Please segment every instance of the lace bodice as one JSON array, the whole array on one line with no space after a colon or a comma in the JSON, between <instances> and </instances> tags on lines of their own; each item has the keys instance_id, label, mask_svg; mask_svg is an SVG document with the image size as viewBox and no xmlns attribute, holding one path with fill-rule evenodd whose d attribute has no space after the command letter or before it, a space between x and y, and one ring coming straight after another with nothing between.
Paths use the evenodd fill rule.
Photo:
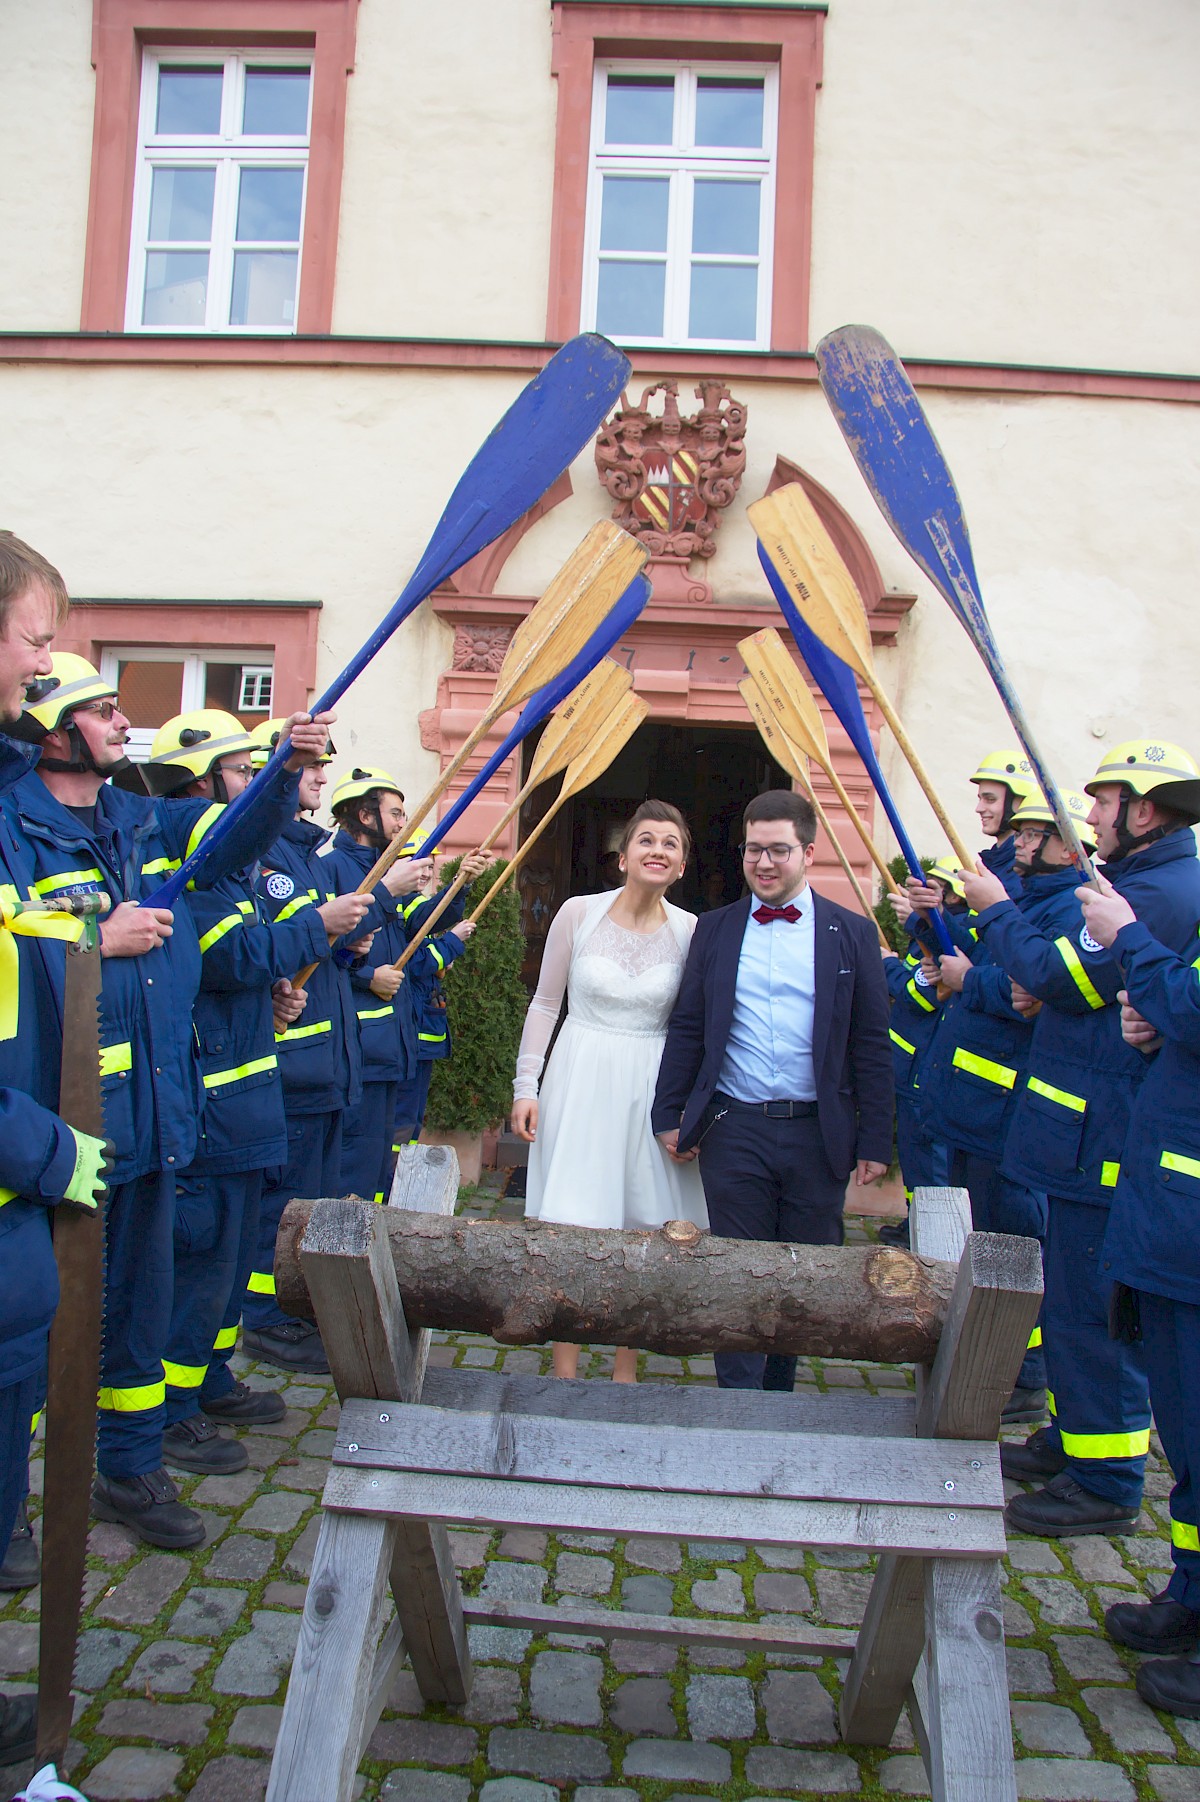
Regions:
<instances>
[{"instance_id":1,"label":"lace bodice","mask_svg":"<svg viewBox=\"0 0 1200 1802\"><path fill-rule=\"evenodd\" d=\"M695 918L673 907L660 930L646 935L620 927L607 916L615 896L571 898L558 913L548 935L537 992L530 1005L522 1037L514 1087L514 1098L535 1098L545 1056L566 992L570 1018L577 1026L644 1037L664 1034L679 988L686 950Z\"/></svg>"}]
</instances>

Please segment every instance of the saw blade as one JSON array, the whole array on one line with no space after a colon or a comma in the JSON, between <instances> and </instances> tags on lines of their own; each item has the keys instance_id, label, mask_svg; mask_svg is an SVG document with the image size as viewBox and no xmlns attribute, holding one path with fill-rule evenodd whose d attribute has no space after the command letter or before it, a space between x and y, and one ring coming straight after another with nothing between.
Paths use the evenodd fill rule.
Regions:
<instances>
[{"instance_id":1,"label":"saw blade","mask_svg":"<svg viewBox=\"0 0 1200 1802\"><path fill-rule=\"evenodd\" d=\"M61 1297L50 1334L46 1421L38 1703L37 1762L61 1764L71 1726L73 1677L84 1583L101 1357L104 1223L102 1205L93 1213L65 1205L55 1211L53 1234ZM101 956L94 925L83 940L67 949L63 1013L63 1046L59 1114L70 1125L97 1138L104 1136L99 1072Z\"/></svg>"}]
</instances>

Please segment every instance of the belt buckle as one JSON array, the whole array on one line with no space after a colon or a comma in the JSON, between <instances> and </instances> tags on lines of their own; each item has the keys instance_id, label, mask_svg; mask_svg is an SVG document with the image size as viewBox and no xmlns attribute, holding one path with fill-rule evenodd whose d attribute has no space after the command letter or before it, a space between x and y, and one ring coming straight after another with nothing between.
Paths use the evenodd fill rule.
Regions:
<instances>
[{"instance_id":1,"label":"belt buckle","mask_svg":"<svg viewBox=\"0 0 1200 1802\"><path fill-rule=\"evenodd\" d=\"M793 1117L793 1107L791 1101L775 1100L763 1104L764 1112L768 1118L789 1119Z\"/></svg>"}]
</instances>

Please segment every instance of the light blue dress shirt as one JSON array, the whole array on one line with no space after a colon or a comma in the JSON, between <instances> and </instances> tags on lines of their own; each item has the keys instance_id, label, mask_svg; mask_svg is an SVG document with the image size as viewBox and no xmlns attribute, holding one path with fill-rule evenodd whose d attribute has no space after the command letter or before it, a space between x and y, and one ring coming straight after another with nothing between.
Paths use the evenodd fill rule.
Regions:
<instances>
[{"instance_id":1,"label":"light blue dress shirt","mask_svg":"<svg viewBox=\"0 0 1200 1802\"><path fill-rule=\"evenodd\" d=\"M755 921L752 908L745 927L738 968L732 1023L717 1088L737 1100L754 1103L772 1100L816 1100L817 1091L813 1061L813 1031L815 996L815 945L813 893L808 885L790 901L802 914L798 921L775 920L765 924Z\"/></svg>"}]
</instances>

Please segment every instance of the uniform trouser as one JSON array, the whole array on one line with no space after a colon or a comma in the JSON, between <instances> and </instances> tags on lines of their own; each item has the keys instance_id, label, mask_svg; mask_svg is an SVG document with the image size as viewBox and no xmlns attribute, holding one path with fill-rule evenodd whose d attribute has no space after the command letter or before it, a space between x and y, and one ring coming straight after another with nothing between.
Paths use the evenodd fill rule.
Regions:
<instances>
[{"instance_id":1,"label":"uniform trouser","mask_svg":"<svg viewBox=\"0 0 1200 1802\"><path fill-rule=\"evenodd\" d=\"M952 1185L967 1188L970 1197L972 1224L976 1231L1034 1238L1044 1245L1048 1202L1045 1195L1004 1177L995 1163L976 1154L955 1149L952 1155L950 1180ZM1029 1347L1016 1380L1016 1387L1031 1390L1043 1390L1048 1386L1041 1319L1030 1336Z\"/></svg>"},{"instance_id":2,"label":"uniform trouser","mask_svg":"<svg viewBox=\"0 0 1200 1802\"><path fill-rule=\"evenodd\" d=\"M710 1104L700 1145L700 1164L712 1233L720 1237L805 1244L842 1244L844 1237L842 1213L846 1182L836 1178L827 1160L816 1113L788 1119L768 1117L720 1097ZM720 1387L792 1391L795 1382L796 1358L749 1353L718 1353L714 1359ZM722 1107L729 1111L715 1120Z\"/></svg>"},{"instance_id":3,"label":"uniform trouser","mask_svg":"<svg viewBox=\"0 0 1200 1802\"><path fill-rule=\"evenodd\" d=\"M1175 1481L1170 1500L1173 1572L1167 1588L1174 1601L1200 1613L1200 1386L1196 1383L1200 1361L1200 1307L1141 1292L1138 1297L1151 1404L1154 1418Z\"/></svg>"},{"instance_id":4,"label":"uniform trouser","mask_svg":"<svg viewBox=\"0 0 1200 1802\"><path fill-rule=\"evenodd\" d=\"M896 1100L896 1149L907 1201L911 1204L913 1191L919 1186L936 1186L934 1146L920 1125L917 1106L902 1093L898 1093Z\"/></svg>"},{"instance_id":5,"label":"uniform trouser","mask_svg":"<svg viewBox=\"0 0 1200 1802\"><path fill-rule=\"evenodd\" d=\"M433 1070L433 1060L423 1060L416 1065L416 1073L411 1079L398 1085L394 1103L392 1151L397 1156L402 1146L417 1137L424 1120Z\"/></svg>"},{"instance_id":6,"label":"uniform trouser","mask_svg":"<svg viewBox=\"0 0 1200 1802\"><path fill-rule=\"evenodd\" d=\"M174 1173L155 1172L111 1188L106 1213L105 1310L99 1412L97 1467L102 1475L117 1478L147 1474L161 1467L165 1403L164 1360L172 1314L174 1265L173 1248L176 1179Z\"/></svg>"},{"instance_id":7,"label":"uniform trouser","mask_svg":"<svg viewBox=\"0 0 1200 1802\"><path fill-rule=\"evenodd\" d=\"M347 1112L343 1128L340 1195L382 1202L388 1190L397 1084L393 1082L364 1082L362 1100L357 1107Z\"/></svg>"},{"instance_id":8,"label":"uniform trouser","mask_svg":"<svg viewBox=\"0 0 1200 1802\"><path fill-rule=\"evenodd\" d=\"M263 1179L261 1171L214 1174L184 1171L177 1180L174 1301L164 1367L167 1394L166 1417L168 1425L197 1413L210 1362L233 1294L244 1219L248 1209L256 1220Z\"/></svg>"},{"instance_id":9,"label":"uniform trouser","mask_svg":"<svg viewBox=\"0 0 1200 1802\"><path fill-rule=\"evenodd\" d=\"M19 1509L28 1492L28 1463L33 1418L45 1385L45 1374L37 1374L0 1387L0 1560L6 1552Z\"/></svg>"},{"instance_id":10,"label":"uniform trouser","mask_svg":"<svg viewBox=\"0 0 1200 1802\"><path fill-rule=\"evenodd\" d=\"M248 1189L243 1210L232 1285L210 1355L209 1364L200 1389L200 1405L227 1396L236 1387L236 1379L227 1367L236 1347L245 1294L257 1258L260 1214L265 1172L257 1171L249 1174L247 1181L253 1186Z\"/></svg>"},{"instance_id":11,"label":"uniform trouser","mask_svg":"<svg viewBox=\"0 0 1200 1802\"><path fill-rule=\"evenodd\" d=\"M244 1326L259 1332L284 1324L288 1318L277 1305L274 1272L275 1244L280 1220L288 1202L297 1197L314 1198L335 1197L341 1194L342 1109L329 1112L287 1113L288 1159L283 1169L268 1172L262 1195L256 1247L242 1308Z\"/></svg>"},{"instance_id":12,"label":"uniform trouser","mask_svg":"<svg viewBox=\"0 0 1200 1802\"><path fill-rule=\"evenodd\" d=\"M1108 1219L1107 1209L1050 1194L1044 1257L1045 1287L1043 1309L1048 1396L1053 1422L1050 1432L1059 1436L1071 1476L1086 1490L1125 1508L1140 1506L1150 1423L1150 1410L1143 1349L1111 1339L1107 1328L1112 1279L1100 1271L1100 1256Z\"/></svg>"}]
</instances>

